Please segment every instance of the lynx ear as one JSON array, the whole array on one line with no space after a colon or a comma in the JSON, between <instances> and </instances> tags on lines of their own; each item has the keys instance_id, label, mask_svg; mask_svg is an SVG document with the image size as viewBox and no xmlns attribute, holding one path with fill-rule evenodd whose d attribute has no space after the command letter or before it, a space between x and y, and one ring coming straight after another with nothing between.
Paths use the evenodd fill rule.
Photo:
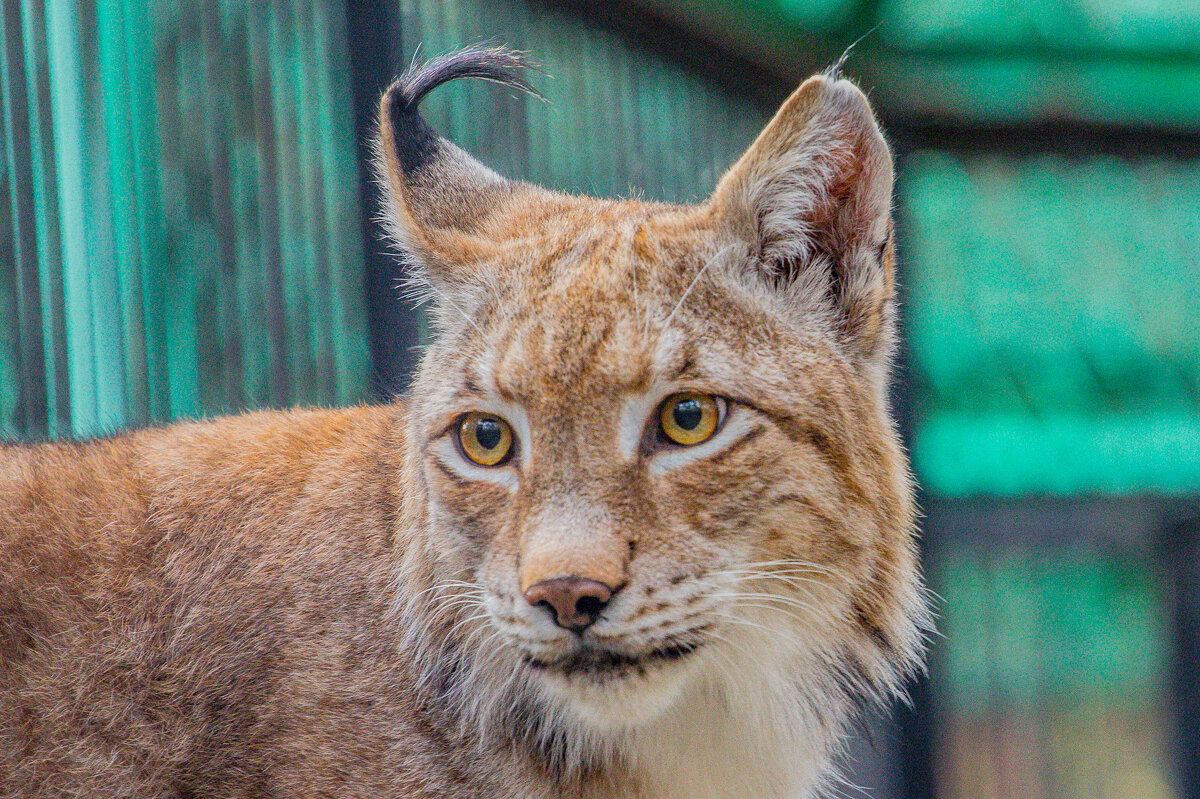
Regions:
<instances>
[{"instance_id":1,"label":"lynx ear","mask_svg":"<svg viewBox=\"0 0 1200 799\"><path fill-rule=\"evenodd\" d=\"M892 338L893 263L890 208L893 179L891 155L864 95L851 82L820 74L807 80L783 105L742 158L723 177L710 200L719 225L749 245L756 272L780 290L794 293L806 307L830 308L841 338L851 355L879 366L885 362Z\"/></svg>"},{"instance_id":2,"label":"lynx ear","mask_svg":"<svg viewBox=\"0 0 1200 799\"><path fill-rule=\"evenodd\" d=\"M452 285L468 275L455 274L456 268L485 259L498 243L497 231L505 228L501 223L513 214L515 206L541 191L530 185L502 177L435 132L418 114L418 104L433 88L456 78L479 78L536 94L522 73L526 65L517 53L497 48L469 48L438 57L405 73L388 88L381 101L375 172L386 193L385 222L394 240L434 281Z\"/></svg>"}]
</instances>

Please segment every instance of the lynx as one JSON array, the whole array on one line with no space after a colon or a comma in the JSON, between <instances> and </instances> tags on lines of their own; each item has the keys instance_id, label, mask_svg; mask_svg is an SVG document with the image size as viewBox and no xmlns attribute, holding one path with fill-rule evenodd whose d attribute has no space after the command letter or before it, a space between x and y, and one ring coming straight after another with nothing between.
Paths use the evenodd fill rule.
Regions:
<instances>
[{"instance_id":1,"label":"lynx","mask_svg":"<svg viewBox=\"0 0 1200 799\"><path fill-rule=\"evenodd\" d=\"M530 91L520 54L477 47L437 58L404 74L381 98L377 170L389 202L385 221L414 278L432 298L435 333L407 397L379 407L258 413L124 433L106 440L7 446L0 457L0 793L5 797L238 797L785 798L817 796L833 783L838 745L858 708L895 696L921 660L927 620L915 555L911 478L887 411L886 384L895 323L890 153L863 93L833 72L802 84L704 202L690 206L572 196L501 177L433 131L417 112L423 96L450 79L479 78Z\"/></svg>"}]
</instances>

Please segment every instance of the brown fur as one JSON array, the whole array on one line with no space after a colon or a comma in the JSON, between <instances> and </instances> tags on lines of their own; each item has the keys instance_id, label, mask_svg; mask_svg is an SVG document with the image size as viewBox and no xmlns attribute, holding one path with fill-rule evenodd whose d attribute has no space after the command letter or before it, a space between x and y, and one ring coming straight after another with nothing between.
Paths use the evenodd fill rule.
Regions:
<instances>
[{"instance_id":1,"label":"brown fur","mask_svg":"<svg viewBox=\"0 0 1200 799\"><path fill-rule=\"evenodd\" d=\"M892 330L891 161L863 96L848 82L817 76L798 90L707 202L693 207L569 197L498 177L423 128L402 79L382 103L381 171L393 204L388 222L435 298L438 330L408 399L386 407L263 413L131 433L98 442L6 447L0 471L0 797L558 797L807 796L831 781L831 759L846 721L861 703L893 695L919 660L925 616L913 552L913 509L906 464L887 416L884 387ZM651 435L659 401L680 389L727 397L731 415L708 449L666 449ZM601 619L582 636L560 629L521 593L539 580L576 575L620 588ZM467 464L447 439L456 418L475 409L505 416L518 439L514 460L489 470ZM510 55L473 51L466 62ZM404 142L417 129L423 151Z\"/></svg>"}]
</instances>

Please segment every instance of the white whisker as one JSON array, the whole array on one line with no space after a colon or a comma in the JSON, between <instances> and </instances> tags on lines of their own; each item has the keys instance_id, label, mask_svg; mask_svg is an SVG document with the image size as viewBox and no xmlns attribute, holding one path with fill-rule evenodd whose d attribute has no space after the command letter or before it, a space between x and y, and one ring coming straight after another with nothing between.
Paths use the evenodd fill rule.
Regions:
<instances>
[{"instance_id":1,"label":"white whisker","mask_svg":"<svg viewBox=\"0 0 1200 799\"><path fill-rule=\"evenodd\" d=\"M727 245L710 258L696 274L672 310L668 315L662 326L663 332L668 329L673 318L699 281L713 263L727 252L734 245Z\"/></svg>"},{"instance_id":2,"label":"white whisker","mask_svg":"<svg viewBox=\"0 0 1200 799\"><path fill-rule=\"evenodd\" d=\"M466 322L472 326L478 333L486 339L486 334L464 309L456 303L423 274L418 271L414 271L408 281L425 287L429 293L436 297L440 302L444 303L458 312Z\"/></svg>"}]
</instances>

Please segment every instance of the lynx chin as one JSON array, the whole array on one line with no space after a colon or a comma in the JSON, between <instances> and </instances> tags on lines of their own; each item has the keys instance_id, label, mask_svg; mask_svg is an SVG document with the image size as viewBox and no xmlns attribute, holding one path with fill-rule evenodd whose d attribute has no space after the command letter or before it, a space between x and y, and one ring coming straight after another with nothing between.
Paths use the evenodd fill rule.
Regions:
<instances>
[{"instance_id":1,"label":"lynx chin","mask_svg":"<svg viewBox=\"0 0 1200 799\"><path fill-rule=\"evenodd\" d=\"M265 412L133 432L100 441L5 446L0 454L0 797L170 798L301 797L540 799L798 799L835 787L838 744L859 708L895 697L921 661L929 623L915 557L912 482L887 409L886 386L895 325L891 155L863 93L833 71L807 80L697 206L571 196L500 176L433 131L417 113L422 97L450 79L479 78L529 91L519 54L476 47L436 58L395 81L381 100L376 170L388 200L386 224L417 290L429 297L436 331L408 396L382 407Z\"/></svg>"}]
</instances>

